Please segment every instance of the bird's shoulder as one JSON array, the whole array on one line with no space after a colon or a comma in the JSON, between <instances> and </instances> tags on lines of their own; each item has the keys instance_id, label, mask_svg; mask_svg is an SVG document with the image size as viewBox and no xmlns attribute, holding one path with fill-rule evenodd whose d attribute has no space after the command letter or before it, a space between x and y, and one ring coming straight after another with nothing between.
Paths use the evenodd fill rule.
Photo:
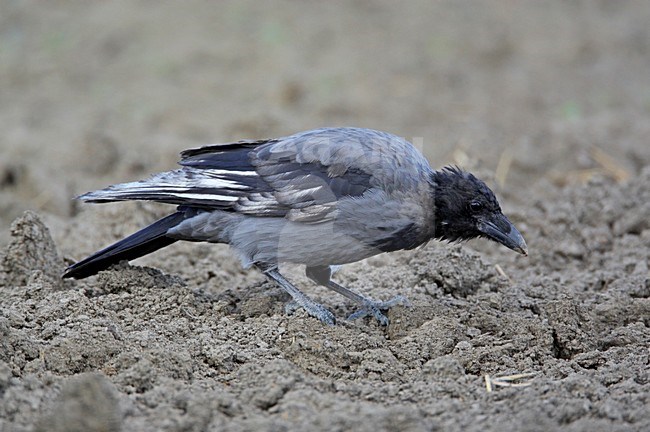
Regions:
<instances>
[{"instance_id":1,"label":"bird's shoulder","mask_svg":"<svg viewBox=\"0 0 650 432\"><path fill-rule=\"evenodd\" d=\"M300 133L264 144L254 149L250 154L252 163L260 174L274 180L278 175L283 178L283 173L296 171L316 173L320 173L335 184L343 179L346 183L390 189L394 187L401 188L429 174L432 170L423 155L410 143L401 137L385 132L369 129L347 127L343 128L324 128Z\"/></svg>"}]
</instances>

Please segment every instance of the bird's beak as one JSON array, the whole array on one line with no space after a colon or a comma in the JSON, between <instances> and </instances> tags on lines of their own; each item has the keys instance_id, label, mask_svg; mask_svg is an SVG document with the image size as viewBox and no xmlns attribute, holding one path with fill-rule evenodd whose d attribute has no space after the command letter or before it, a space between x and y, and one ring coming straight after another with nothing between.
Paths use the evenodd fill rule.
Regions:
<instances>
[{"instance_id":1,"label":"bird's beak","mask_svg":"<svg viewBox=\"0 0 650 432\"><path fill-rule=\"evenodd\" d=\"M515 251L524 255L528 255L528 251L526 243L523 237L510 221L502 213L489 220L485 219L479 221L477 225L479 231L491 239Z\"/></svg>"}]
</instances>

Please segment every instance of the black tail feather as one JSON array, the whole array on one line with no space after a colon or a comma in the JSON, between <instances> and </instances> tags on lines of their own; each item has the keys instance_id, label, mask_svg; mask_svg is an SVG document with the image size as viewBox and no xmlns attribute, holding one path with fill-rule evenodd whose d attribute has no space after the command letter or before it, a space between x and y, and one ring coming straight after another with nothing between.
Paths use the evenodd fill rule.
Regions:
<instances>
[{"instance_id":1,"label":"black tail feather","mask_svg":"<svg viewBox=\"0 0 650 432\"><path fill-rule=\"evenodd\" d=\"M161 219L141 230L119 241L68 267L61 277L80 279L91 276L123 260L129 261L145 255L174 243L176 240L165 235L169 229L177 225L185 219L185 212L180 211Z\"/></svg>"}]
</instances>

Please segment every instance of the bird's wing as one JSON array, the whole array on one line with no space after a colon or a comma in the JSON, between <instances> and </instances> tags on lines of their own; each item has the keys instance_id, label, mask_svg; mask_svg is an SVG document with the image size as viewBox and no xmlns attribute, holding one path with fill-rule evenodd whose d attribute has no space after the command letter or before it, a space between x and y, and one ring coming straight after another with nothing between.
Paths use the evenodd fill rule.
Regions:
<instances>
[{"instance_id":1,"label":"bird's wing","mask_svg":"<svg viewBox=\"0 0 650 432\"><path fill-rule=\"evenodd\" d=\"M413 190L430 171L429 165L421 154L406 141L390 134L366 129L346 128L331 128L309 131L278 139L261 141L243 141L231 144L214 145L184 151L181 155L181 169L159 174L142 181L117 185L81 196L83 200L94 202L141 199L191 206L222 209L257 216L275 216L305 223L317 223L334 219L338 213L338 202L342 199L360 199L371 190L378 189L388 194Z\"/></svg>"},{"instance_id":2,"label":"bird's wing","mask_svg":"<svg viewBox=\"0 0 650 432\"><path fill-rule=\"evenodd\" d=\"M199 148L186 150L181 153L180 169L160 173L140 181L112 185L106 188L81 195L78 198L84 201L96 203L131 200L147 200L180 205L210 209L232 210L238 200L257 197L265 197L272 192L270 186L262 180L251 164L249 153L259 145L271 143L272 139L263 141L243 141L236 143L211 145ZM278 215L283 215L287 211L274 211Z\"/></svg>"},{"instance_id":3,"label":"bird's wing","mask_svg":"<svg viewBox=\"0 0 650 432\"><path fill-rule=\"evenodd\" d=\"M348 128L329 128L300 133L256 148L250 155L253 165L260 176L273 190L273 196L277 203L288 208L286 218L305 223L317 223L334 219L339 213L339 205L342 200L351 199L361 200L371 191L377 189L389 194L397 190L404 191L413 190L421 179L430 169L425 159L411 144L400 138L386 133L366 129ZM246 211L246 204L239 210Z\"/></svg>"}]
</instances>

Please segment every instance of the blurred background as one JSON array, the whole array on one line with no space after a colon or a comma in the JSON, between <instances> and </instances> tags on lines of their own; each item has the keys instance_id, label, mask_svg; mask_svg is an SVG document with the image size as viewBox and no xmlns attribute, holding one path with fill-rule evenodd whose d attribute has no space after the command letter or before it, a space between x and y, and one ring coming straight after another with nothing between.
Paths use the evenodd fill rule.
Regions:
<instances>
[{"instance_id":1,"label":"blurred background","mask_svg":"<svg viewBox=\"0 0 650 432\"><path fill-rule=\"evenodd\" d=\"M515 206L552 196L554 189L604 175L623 182L650 162L650 1L487 1L347 1L93 2L0 0L0 244L8 240L9 222L28 207L65 222L79 210L70 198L80 193L174 167L180 150L216 142L281 136L316 127L351 125L385 130L416 141L435 168L453 162L478 172Z\"/></svg>"}]
</instances>

